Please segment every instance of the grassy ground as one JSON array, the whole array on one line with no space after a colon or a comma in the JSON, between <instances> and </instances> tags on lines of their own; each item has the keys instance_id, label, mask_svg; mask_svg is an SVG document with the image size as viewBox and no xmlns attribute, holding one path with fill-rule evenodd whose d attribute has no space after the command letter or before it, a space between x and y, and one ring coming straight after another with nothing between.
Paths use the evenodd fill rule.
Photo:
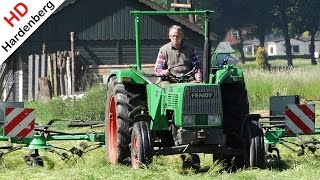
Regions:
<instances>
[{"instance_id":1,"label":"grassy ground","mask_svg":"<svg viewBox=\"0 0 320 180\"><path fill-rule=\"evenodd\" d=\"M24 163L23 158L29 150L21 150L5 155L2 159L0 167L0 179L91 179L185 179L183 180L192 179L317 179L320 175L320 159L318 151L314 154L307 152L307 154L299 157L293 152L279 145L283 164L280 169L240 169L236 172L230 172L226 169L212 161L212 155L206 155L200 154L202 168L203 172L197 173L191 170L182 170L180 156L155 157L154 161L148 169L134 170L130 167L124 166L116 166L108 164L105 160L105 152L104 147L90 152L86 154L81 158L75 158L65 163L58 155L42 150L40 152L45 162L45 167L29 167ZM252 63L241 65L244 69L252 112L268 112L268 96L274 95L278 92L282 95L290 95L297 94L302 97L302 101L311 100L316 104L317 120L320 115L319 100L319 83L320 77L318 73L320 66L309 66L310 62L305 60L295 60L293 64L297 65L291 70L278 70L270 72L255 70ZM37 120L43 124L53 117L57 118L66 118L99 120L103 119L105 98L104 100L105 89L96 88L83 99L75 102L69 101L54 100L48 104L44 105L33 103L25 104L29 107L33 107L37 109ZM80 141L61 141L57 142L50 142L50 144L68 149L79 146ZM103 129L81 129L67 130L71 132L103 131ZM286 65L286 61L275 61L270 63L274 66ZM58 128L58 130L66 130L65 128ZM309 136L304 136L305 139L309 139ZM318 136L312 136L318 139Z\"/></svg>"}]
</instances>

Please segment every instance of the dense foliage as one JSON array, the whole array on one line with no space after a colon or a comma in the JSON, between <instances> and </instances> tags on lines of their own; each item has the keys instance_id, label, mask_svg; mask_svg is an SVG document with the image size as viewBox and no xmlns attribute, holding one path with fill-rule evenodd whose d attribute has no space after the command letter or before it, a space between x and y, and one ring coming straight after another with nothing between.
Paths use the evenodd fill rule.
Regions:
<instances>
[{"instance_id":1,"label":"dense foliage","mask_svg":"<svg viewBox=\"0 0 320 180\"><path fill-rule=\"evenodd\" d=\"M309 33L311 42L310 47L310 53L309 57L312 65L316 65L317 63L314 57L312 56L316 50L314 44L316 35L319 34L320 20L320 1L316 0L273 0L269 1L263 0L227 0L192 0L195 9L207 9L216 11L211 18L211 29L218 37L217 42L224 40L225 36L228 31L237 31L240 42L237 48L242 55L241 58L242 62L245 62L245 58L243 54L243 41L254 38L259 39L261 48L264 46L265 37L271 34L276 37L285 39L287 66L293 66L292 46L289 39L299 37L305 32ZM169 2L173 2L173 0L152 0L163 5ZM179 0L177 2L186 3L186 0ZM198 24L202 24L200 21Z\"/></svg>"},{"instance_id":2,"label":"dense foliage","mask_svg":"<svg viewBox=\"0 0 320 180\"><path fill-rule=\"evenodd\" d=\"M103 86L95 86L86 92L86 94L81 98L76 99L68 98L64 100L60 97L52 99L51 101L45 104L37 103L33 102L25 104L27 105L25 106L35 108L39 113L36 114L37 121L42 122L49 122L47 121L54 118L57 119L63 119L86 120L104 120L105 111L106 95L106 88Z\"/></svg>"}]
</instances>

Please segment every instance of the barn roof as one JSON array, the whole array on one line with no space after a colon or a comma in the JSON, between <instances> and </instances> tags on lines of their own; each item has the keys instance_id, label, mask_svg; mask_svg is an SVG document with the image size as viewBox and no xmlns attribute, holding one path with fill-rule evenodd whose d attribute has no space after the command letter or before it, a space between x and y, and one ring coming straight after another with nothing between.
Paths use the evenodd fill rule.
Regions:
<instances>
[{"instance_id":1,"label":"barn roof","mask_svg":"<svg viewBox=\"0 0 320 180\"><path fill-rule=\"evenodd\" d=\"M202 35L204 35L204 29L195 24L180 16L174 15L167 15L169 18L184 25L188 28ZM143 4L148 6L154 10L157 11L165 11L169 10L165 8L154 2L150 0L135 0ZM81 0L65 0L54 13L58 13L65 8ZM211 33L210 34L210 38L211 40L215 40L217 37L215 34Z\"/></svg>"}]
</instances>

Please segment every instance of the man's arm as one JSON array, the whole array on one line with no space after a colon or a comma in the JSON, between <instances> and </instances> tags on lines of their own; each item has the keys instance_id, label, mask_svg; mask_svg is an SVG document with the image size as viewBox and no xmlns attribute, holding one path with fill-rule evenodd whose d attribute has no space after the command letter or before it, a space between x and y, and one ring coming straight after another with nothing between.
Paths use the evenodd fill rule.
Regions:
<instances>
[{"instance_id":1,"label":"man's arm","mask_svg":"<svg viewBox=\"0 0 320 180\"><path fill-rule=\"evenodd\" d=\"M200 62L196 52L194 49L193 51L190 58L192 62L192 63L196 70L195 77L196 81L197 81L201 82L202 80L202 76L203 72L201 62Z\"/></svg>"},{"instance_id":2,"label":"man's arm","mask_svg":"<svg viewBox=\"0 0 320 180\"><path fill-rule=\"evenodd\" d=\"M161 52L162 51L159 51L155 66L154 71L156 76L162 76L166 74L163 74L167 72L164 72L165 66L165 61L164 57Z\"/></svg>"}]
</instances>

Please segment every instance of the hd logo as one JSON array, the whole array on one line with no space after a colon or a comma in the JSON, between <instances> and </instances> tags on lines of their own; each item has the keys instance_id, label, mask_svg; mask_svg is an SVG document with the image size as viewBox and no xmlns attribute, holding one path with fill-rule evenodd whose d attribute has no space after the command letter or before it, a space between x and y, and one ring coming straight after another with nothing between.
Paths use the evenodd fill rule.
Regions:
<instances>
[{"instance_id":1,"label":"hd logo","mask_svg":"<svg viewBox=\"0 0 320 180\"><path fill-rule=\"evenodd\" d=\"M54 13L57 9L65 0L8 0L6 1L0 1L0 25L1 29L0 44L0 66L30 35L50 16L50 15Z\"/></svg>"}]
</instances>

